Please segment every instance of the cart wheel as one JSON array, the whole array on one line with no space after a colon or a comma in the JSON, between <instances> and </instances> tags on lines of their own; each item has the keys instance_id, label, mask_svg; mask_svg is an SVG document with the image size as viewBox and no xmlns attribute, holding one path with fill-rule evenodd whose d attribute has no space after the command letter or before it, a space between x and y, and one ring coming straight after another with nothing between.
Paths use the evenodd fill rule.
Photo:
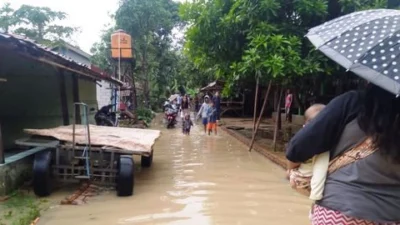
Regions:
<instances>
[{"instance_id":1,"label":"cart wheel","mask_svg":"<svg viewBox=\"0 0 400 225\"><path fill-rule=\"evenodd\" d=\"M52 178L51 167L52 153L49 149L48 151L45 151L37 153L35 155L33 166L33 186L34 192L37 196L42 197L48 196L51 194L52 188Z\"/></svg>"},{"instance_id":2,"label":"cart wheel","mask_svg":"<svg viewBox=\"0 0 400 225\"><path fill-rule=\"evenodd\" d=\"M152 149L150 156L141 156L141 167L147 168L151 167L153 159L153 151Z\"/></svg>"},{"instance_id":3,"label":"cart wheel","mask_svg":"<svg viewBox=\"0 0 400 225\"><path fill-rule=\"evenodd\" d=\"M116 179L116 185L117 195L120 196L130 196L133 194L134 182L134 162L131 156L129 155L121 155L118 162L118 171Z\"/></svg>"}]
</instances>

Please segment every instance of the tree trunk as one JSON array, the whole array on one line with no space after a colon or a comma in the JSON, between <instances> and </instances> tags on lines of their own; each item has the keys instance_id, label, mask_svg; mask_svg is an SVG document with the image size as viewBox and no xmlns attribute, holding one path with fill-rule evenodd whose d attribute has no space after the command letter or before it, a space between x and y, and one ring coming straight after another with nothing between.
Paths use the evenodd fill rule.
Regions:
<instances>
[{"instance_id":1,"label":"tree trunk","mask_svg":"<svg viewBox=\"0 0 400 225\"><path fill-rule=\"evenodd\" d=\"M293 94L295 102L298 104L299 110L299 114L303 113L305 108L304 104L301 99L299 92L298 93L296 89L294 93L295 94Z\"/></svg>"},{"instance_id":2,"label":"tree trunk","mask_svg":"<svg viewBox=\"0 0 400 225\"><path fill-rule=\"evenodd\" d=\"M136 111L137 107L138 107L137 100L137 94L135 81L134 70L134 64L132 61L130 67L130 72L132 81L131 90L132 88L131 93L131 101L133 102L131 102L135 111Z\"/></svg>"},{"instance_id":3,"label":"tree trunk","mask_svg":"<svg viewBox=\"0 0 400 225\"><path fill-rule=\"evenodd\" d=\"M144 93L145 107L150 108L150 98L149 81L147 63L147 39L145 36L145 40L146 46L143 47L142 64L142 71L144 78L144 85L143 89Z\"/></svg>"},{"instance_id":4,"label":"tree trunk","mask_svg":"<svg viewBox=\"0 0 400 225\"><path fill-rule=\"evenodd\" d=\"M265 108L267 104L267 99L268 99L271 87L272 81L269 81L268 88L266 93L265 96L261 110L260 114L257 121L256 126L253 132L252 139L250 144L249 151L251 151L254 143L255 141L256 136L259 126L261 122L262 116L264 112Z\"/></svg>"},{"instance_id":5,"label":"tree trunk","mask_svg":"<svg viewBox=\"0 0 400 225\"><path fill-rule=\"evenodd\" d=\"M255 96L254 107L253 124L253 132L255 131L256 123L257 112L258 100L259 84L259 77L257 73L256 74L256 83Z\"/></svg>"},{"instance_id":6,"label":"tree trunk","mask_svg":"<svg viewBox=\"0 0 400 225\"><path fill-rule=\"evenodd\" d=\"M275 152L276 148L276 144L278 133L278 132L281 128L281 109L280 111L281 106L281 102L283 94L283 86L280 91L278 105L278 109L276 117L274 133L273 141L274 149Z\"/></svg>"},{"instance_id":7,"label":"tree trunk","mask_svg":"<svg viewBox=\"0 0 400 225\"><path fill-rule=\"evenodd\" d=\"M277 107L278 95L278 90L276 89L276 85L274 88L274 99L273 106L273 110L277 111Z\"/></svg>"}]
</instances>

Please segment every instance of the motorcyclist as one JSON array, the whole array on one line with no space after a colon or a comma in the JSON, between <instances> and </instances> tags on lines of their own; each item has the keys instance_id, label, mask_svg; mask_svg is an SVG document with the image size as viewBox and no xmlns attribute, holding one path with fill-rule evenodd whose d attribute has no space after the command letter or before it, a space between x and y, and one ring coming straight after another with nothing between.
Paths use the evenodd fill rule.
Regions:
<instances>
[{"instance_id":1,"label":"motorcyclist","mask_svg":"<svg viewBox=\"0 0 400 225\"><path fill-rule=\"evenodd\" d=\"M105 106L101 107L95 115L95 120L97 125L104 125L113 126L114 122L113 120L115 119L113 114L112 116L110 113L110 112L114 104L112 104Z\"/></svg>"}]
</instances>

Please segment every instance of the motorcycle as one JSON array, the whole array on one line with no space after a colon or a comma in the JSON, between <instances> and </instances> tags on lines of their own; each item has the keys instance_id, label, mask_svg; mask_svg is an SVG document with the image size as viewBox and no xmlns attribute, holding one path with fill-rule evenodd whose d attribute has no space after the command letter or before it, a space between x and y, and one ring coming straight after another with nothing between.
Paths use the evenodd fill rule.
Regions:
<instances>
[{"instance_id":1,"label":"motorcycle","mask_svg":"<svg viewBox=\"0 0 400 225\"><path fill-rule=\"evenodd\" d=\"M178 114L178 111L175 105L172 105L168 102L167 101L164 105L165 117L167 128L167 129L172 128L174 127L177 122L176 118Z\"/></svg>"},{"instance_id":2,"label":"motorcycle","mask_svg":"<svg viewBox=\"0 0 400 225\"><path fill-rule=\"evenodd\" d=\"M116 104L109 104L111 105L103 106L95 115L95 117L96 125L103 126L113 126L113 127L118 125L117 116L115 112L111 112L112 107Z\"/></svg>"}]
</instances>

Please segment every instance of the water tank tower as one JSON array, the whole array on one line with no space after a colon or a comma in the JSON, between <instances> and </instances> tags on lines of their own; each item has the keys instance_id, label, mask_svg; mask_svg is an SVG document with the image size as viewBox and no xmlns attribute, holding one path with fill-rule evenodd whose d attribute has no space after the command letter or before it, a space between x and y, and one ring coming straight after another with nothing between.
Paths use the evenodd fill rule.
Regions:
<instances>
[{"instance_id":1,"label":"water tank tower","mask_svg":"<svg viewBox=\"0 0 400 225\"><path fill-rule=\"evenodd\" d=\"M136 109L137 107L136 93L135 82L133 74L134 64L134 55L132 46L133 42L132 37L123 30L119 29L111 34L111 57L114 63L114 70L117 75L118 79L128 84L122 87L116 88L114 89L113 98L113 103L119 106L120 102L125 102L129 100L132 104L133 108Z\"/></svg>"}]
</instances>

